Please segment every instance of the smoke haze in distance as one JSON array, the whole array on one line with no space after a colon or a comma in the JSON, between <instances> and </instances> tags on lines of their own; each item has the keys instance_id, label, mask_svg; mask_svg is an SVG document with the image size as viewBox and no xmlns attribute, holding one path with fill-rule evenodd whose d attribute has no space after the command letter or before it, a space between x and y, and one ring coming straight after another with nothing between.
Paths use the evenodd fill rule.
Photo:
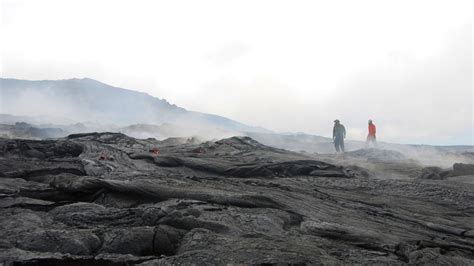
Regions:
<instances>
[{"instance_id":1,"label":"smoke haze in distance","mask_svg":"<svg viewBox=\"0 0 474 266\"><path fill-rule=\"evenodd\" d=\"M443 144L474 144L472 73L472 16L473 4L469 1L328 1L324 2L304 1L91 1L84 0L58 1L19 1L3 0L2 4L1 43L2 56L0 68L2 77L37 80L89 77L116 86L145 92L190 110L221 115L248 124L286 132L290 131L330 136L334 118L339 118L348 130L348 138L364 140L367 120L372 118L378 127L378 137L385 141L404 143ZM29 102L22 110L35 109ZM48 114L55 115L53 107Z\"/></svg>"}]
</instances>

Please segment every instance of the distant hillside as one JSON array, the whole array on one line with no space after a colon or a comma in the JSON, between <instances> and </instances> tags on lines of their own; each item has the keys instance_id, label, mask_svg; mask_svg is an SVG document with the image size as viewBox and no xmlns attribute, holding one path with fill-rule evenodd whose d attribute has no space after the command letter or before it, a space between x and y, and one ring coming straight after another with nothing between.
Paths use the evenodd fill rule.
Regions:
<instances>
[{"instance_id":1,"label":"distant hillside","mask_svg":"<svg viewBox=\"0 0 474 266\"><path fill-rule=\"evenodd\" d=\"M64 137L67 133L63 129L57 128L39 128L27 123L22 122L18 122L13 125L4 124L0 124L0 138L8 138L31 139L40 139L55 138Z\"/></svg>"},{"instance_id":2,"label":"distant hillside","mask_svg":"<svg viewBox=\"0 0 474 266\"><path fill-rule=\"evenodd\" d=\"M165 100L154 97L147 94L111 86L92 79L79 79L31 81L14 79L0 79L0 113L17 115L59 117L81 122L85 121L89 122L124 126L132 124L153 124L172 123L178 125L200 127L214 127L231 131L270 132L261 128L249 126L227 118L215 115L193 112L169 103Z\"/></svg>"}]
</instances>

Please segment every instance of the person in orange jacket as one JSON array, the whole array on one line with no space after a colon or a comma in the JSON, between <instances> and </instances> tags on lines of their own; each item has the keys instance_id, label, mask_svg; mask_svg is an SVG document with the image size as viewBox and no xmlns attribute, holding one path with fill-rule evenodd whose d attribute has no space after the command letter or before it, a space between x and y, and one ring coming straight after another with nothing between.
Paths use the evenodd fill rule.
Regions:
<instances>
[{"instance_id":1,"label":"person in orange jacket","mask_svg":"<svg viewBox=\"0 0 474 266\"><path fill-rule=\"evenodd\" d=\"M368 123L368 130L369 132L367 138L366 144L368 147L370 143L373 143L375 147L377 145L376 140L376 127L372 120L369 120Z\"/></svg>"}]
</instances>

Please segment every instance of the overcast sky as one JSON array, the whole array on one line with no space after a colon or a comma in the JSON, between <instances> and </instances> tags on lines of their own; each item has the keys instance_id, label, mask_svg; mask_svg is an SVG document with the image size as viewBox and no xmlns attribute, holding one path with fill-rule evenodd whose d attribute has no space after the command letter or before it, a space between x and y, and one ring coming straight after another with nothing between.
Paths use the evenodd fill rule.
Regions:
<instances>
[{"instance_id":1,"label":"overcast sky","mask_svg":"<svg viewBox=\"0 0 474 266\"><path fill-rule=\"evenodd\" d=\"M222 115L252 125L284 132L301 132L329 136L332 130L332 121L337 118L345 125L351 139L365 139L367 119L373 119L378 128L378 139L387 141L407 143L444 144L474 144L473 120L472 55L472 1L274 1L75 1L20 1L0 0L2 4L1 33L1 77L26 79L57 79L89 77L112 85L145 92L190 110Z\"/></svg>"}]
</instances>

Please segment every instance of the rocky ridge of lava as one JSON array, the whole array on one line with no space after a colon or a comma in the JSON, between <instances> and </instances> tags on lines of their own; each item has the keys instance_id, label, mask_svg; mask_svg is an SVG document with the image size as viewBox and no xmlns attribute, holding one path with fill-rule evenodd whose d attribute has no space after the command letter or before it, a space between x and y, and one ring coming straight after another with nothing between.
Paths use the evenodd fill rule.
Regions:
<instances>
[{"instance_id":1,"label":"rocky ridge of lava","mask_svg":"<svg viewBox=\"0 0 474 266\"><path fill-rule=\"evenodd\" d=\"M337 164L305 155L265 146L247 137L237 137L205 143L134 139L118 133L74 134L62 139L37 141L0 139L0 264L30 265L35 264L54 265L67 264L108 265L214 264L235 263L261 264L268 263L350 264L356 263L474 265L474 184L428 179L387 179L358 166ZM468 166L457 166L458 171L470 171ZM396 155L388 154L397 157L397 165L404 163Z\"/></svg>"}]
</instances>

